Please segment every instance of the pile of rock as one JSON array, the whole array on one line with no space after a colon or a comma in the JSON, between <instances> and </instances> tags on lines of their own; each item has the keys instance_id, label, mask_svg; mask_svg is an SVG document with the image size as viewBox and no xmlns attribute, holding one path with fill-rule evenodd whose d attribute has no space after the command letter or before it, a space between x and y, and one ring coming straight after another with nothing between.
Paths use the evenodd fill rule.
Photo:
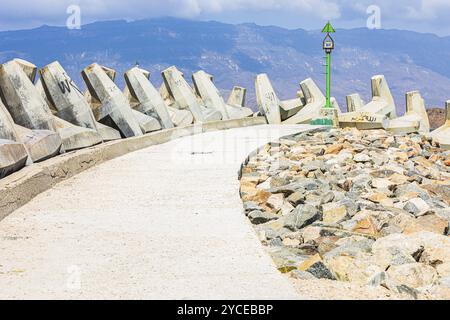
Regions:
<instances>
[{"instance_id":1,"label":"pile of rock","mask_svg":"<svg viewBox=\"0 0 450 320\"><path fill-rule=\"evenodd\" d=\"M450 241L449 232L450 210L450 151L444 151L420 134L393 135L383 130L359 131L355 129L338 130L321 130L288 137L264 147L248 159L241 172L241 194L246 214L255 227L260 239L272 256L280 271L298 279L330 279L384 287L395 292L407 293L414 297L420 294L450 294Z\"/></svg>"}]
</instances>

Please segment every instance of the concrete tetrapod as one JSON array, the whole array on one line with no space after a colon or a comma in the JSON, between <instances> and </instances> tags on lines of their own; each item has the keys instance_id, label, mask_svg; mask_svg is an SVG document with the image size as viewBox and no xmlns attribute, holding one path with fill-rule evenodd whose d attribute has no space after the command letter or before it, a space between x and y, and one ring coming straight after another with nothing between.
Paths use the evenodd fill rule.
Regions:
<instances>
[{"instance_id":1,"label":"concrete tetrapod","mask_svg":"<svg viewBox=\"0 0 450 320\"><path fill-rule=\"evenodd\" d=\"M363 106L364 106L364 102L361 97L358 93L353 94L349 95L346 97L347 107L347 112L351 112L360 111Z\"/></svg>"},{"instance_id":2,"label":"concrete tetrapod","mask_svg":"<svg viewBox=\"0 0 450 320\"><path fill-rule=\"evenodd\" d=\"M1 100L0 101L0 139L12 140L13 141L24 144L24 145L29 156L28 158L28 162L37 162L45 160L59 154L62 143L60 136L55 132L48 130L31 130L15 124L11 116Z\"/></svg>"},{"instance_id":3,"label":"concrete tetrapod","mask_svg":"<svg viewBox=\"0 0 450 320\"><path fill-rule=\"evenodd\" d=\"M162 128L158 120L152 117L131 108L127 98L124 93L120 90L114 82L117 74L115 70L104 66L100 66L97 64L93 64L84 70L89 71L90 67L95 65L99 66L94 73L97 72L99 77L92 77L92 80L98 79L103 79L96 83L102 87L93 87L94 91L94 95L90 92L91 90L88 85L88 93L87 98L90 103L96 117L95 110L109 111L107 110L111 108L107 106L113 106L112 108L115 112L106 114L106 119L101 121L110 126L115 127L120 131L124 137L130 137L121 132L127 128L126 124L128 124L128 130L137 123L141 130L141 134L160 130ZM120 128L111 115L111 114L120 121L122 118L122 125ZM87 84L87 81L83 71L82 75ZM130 121L134 119L134 125ZM105 106L109 108L104 109Z\"/></svg>"},{"instance_id":4,"label":"concrete tetrapod","mask_svg":"<svg viewBox=\"0 0 450 320\"><path fill-rule=\"evenodd\" d=\"M425 103L419 91L413 91L406 94L406 112L404 116L391 120L389 125L388 130L395 133L400 134L416 132L423 133L429 133L430 129L430 125L427 112L426 111Z\"/></svg>"},{"instance_id":5,"label":"concrete tetrapod","mask_svg":"<svg viewBox=\"0 0 450 320\"><path fill-rule=\"evenodd\" d=\"M255 83L257 103L259 108L259 112L261 115L265 115L269 123L280 123L296 115L305 105L305 100L302 91L299 91L296 98L288 100L281 101L275 92L267 74L261 74L256 77Z\"/></svg>"},{"instance_id":6,"label":"concrete tetrapod","mask_svg":"<svg viewBox=\"0 0 450 320\"><path fill-rule=\"evenodd\" d=\"M96 120L103 124L118 129L123 137L130 137L143 135L143 131L130 106L126 98L122 92L114 82L115 74L114 70L104 67L94 63L85 68L82 72L82 76L88 89L87 99L91 106Z\"/></svg>"},{"instance_id":7,"label":"concrete tetrapod","mask_svg":"<svg viewBox=\"0 0 450 320\"><path fill-rule=\"evenodd\" d=\"M194 122L194 118L192 113L188 110L184 110L179 107L178 103L171 98L169 92L163 82L159 89L159 93L164 102L167 106L168 111L172 121L176 127L181 127L189 125Z\"/></svg>"},{"instance_id":8,"label":"concrete tetrapod","mask_svg":"<svg viewBox=\"0 0 450 320\"><path fill-rule=\"evenodd\" d=\"M282 122L288 124L306 124L310 123L312 119L320 117L320 113L326 103L326 99L324 95L314 81L310 77L299 84L303 93L305 104L295 115ZM333 103L333 107L336 108L336 103Z\"/></svg>"},{"instance_id":9,"label":"concrete tetrapod","mask_svg":"<svg viewBox=\"0 0 450 320\"><path fill-rule=\"evenodd\" d=\"M0 137L0 179L14 172L19 170L25 166L27 161L28 156L24 144L20 143L11 140L1 139Z\"/></svg>"},{"instance_id":10,"label":"concrete tetrapod","mask_svg":"<svg viewBox=\"0 0 450 320\"><path fill-rule=\"evenodd\" d=\"M116 130L106 126L96 121L89 104L83 94L58 62L53 62L39 71L41 76L36 86L45 98L52 112L59 117L73 124L83 127L95 130L102 136L103 141L110 141L120 139L120 133Z\"/></svg>"},{"instance_id":11,"label":"concrete tetrapod","mask_svg":"<svg viewBox=\"0 0 450 320\"><path fill-rule=\"evenodd\" d=\"M372 95L372 101L353 112L344 113L339 116L339 122L341 127L355 127L362 130L365 129L387 129L389 125L389 119L394 119L397 117L395 103L384 75L378 75L371 78Z\"/></svg>"},{"instance_id":12,"label":"concrete tetrapod","mask_svg":"<svg viewBox=\"0 0 450 320\"><path fill-rule=\"evenodd\" d=\"M447 150L450 150L450 100L449 100L447 101L446 102L446 121L443 126L442 126L435 130L431 133L431 137L440 144L441 147Z\"/></svg>"},{"instance_id":13,"label":"concrete tetrapod","mask_svg":"<svg viewBox=\"0 0 450 320\"><path fill-rule=\"evenodd\" d=\"M39 82L36 86L41 85L47 99L49 105L53 112L59 117L75 125L97 131L102 137L103 141L110 141L120 139L120 132L97 122L89 105L86 99L75 83L68 75L58 61L56 61L46 66L39 71L41 77Z\"/></svg>"},{"instance_id":14,"label":"concrete tetrapod","mask_svg":"<svg viewBox=\"0 0 450 320\"><path fill-rule=\"evenodd\" d=\"M162 76L164 80L164 84L170 99L176 102L176 103L172 105L179 109L185 110L189 110L192 114L195 122L200 123L210 121L222 120L222 113L215 108L201 105L199 99L195 96L194 92L185 79L182 73L174 66L162 71Z\"/></svg>"},{"instance_id":15,"label":"concrete tetrapod","mask_svg":"<svg viewBox=\"0 0 450 320\"><path fill-rule=\"evenodd\" d=\"M133 67L124 74L126 85L124 92L125 96L127 97L131 107L136 110L144 114L151 116L159 121L162 128L166 129L173 128L174 126L167 107L159 93L150 81L150 72L137 67Z\"/></svg>"},{"instance_id":16,"label":"concrete tetrapod","mask_svg":"<svg viewBox=\"0 0 450 320\"><path fill-rule=\"evenodd\" d=\"M219 91L214 84L212 76L202 70L193 74L192 78L197 95L201 98L204 104L208 108L217 108L222 114L222 120L233 119L238 119L247 117L252 116L253 113L251 109L242 106L234 105L230 105L226 104ZM240 95L241 94L242 90L240 90Z\"/></svg>"},{"instance_id":17,"label":"concrete tetrapod","mask_svg":"<svg viewBox=\"0 0 450 320\"><path fill-rule=\"evenodd\" d=\"M6 107L7 108L15 123L28 129L41 130L50 130L58 133L61 137L64 151L70 151L80 149L98 144L102 142L101 136L96 131L75 126L53 115L47 103L41 96L36 88L33 84L34 79L30 79L26 72L22 69L21 65L15 61L10 61L0 66L0 86ZM32 63L28 63L28 68Z\"/></svg>"},{"instance_id":18,"label":"concrete tetrapod","mask_svg":"<svg viewBox=\"0 0 450 320\"><path fill-rule=\"evenodd\" d=\"M11 173L20 169L25 166L28 156L24 146L21 142L16 142L17 136L12 120L0 100L0 179Z\"/></svg>"},{"instance_id":19,"label":"concrete tetrapod","mask_svg":"<svg viewBox=\"0 0 450 320\"><path fill-rule=\"evenodd\" d=\"M245 88L237 86L234 86L231 92L227 101L227 104L231 106L238 107L245 107L246 97L247 90Z\"/></svg>"},{"instance_id":20,"label":"concrete tetrapod","mask_svg":"<svg viewBox=\"0 0 450 320\"><path fill-rule=\"evenodd\" d=\"M255 80L255 86L257 103L259 108L260 114L264 116L269 124L281 124L281 115L280 110L281 102L277 96L269 79L267 74L258 74Z\"/></svg>"}]
</instances>

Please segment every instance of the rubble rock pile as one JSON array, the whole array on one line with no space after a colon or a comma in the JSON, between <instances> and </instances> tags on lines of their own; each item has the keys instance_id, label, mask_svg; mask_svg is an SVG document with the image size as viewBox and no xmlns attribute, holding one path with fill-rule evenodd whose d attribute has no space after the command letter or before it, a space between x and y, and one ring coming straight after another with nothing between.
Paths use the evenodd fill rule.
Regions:
<instances>
[{"instance_id":1,"label":"rubble rock pile","mask_svg":"<svg viewBox=\"0 0 450 320\"><path fill-rule=\"evenodd\" d=\"M356 129L318 130L284 138L277 143L266 145L248 159L241 172L241 194L244 204L245 213L254 226L261 241L271 255L279 270L298 280L323 279L343 281L376 287L381 286L394 293L407 294L415 298L422 294L427 294L450 297L450 241L449 232L450 210L450 151L444 151L423 135L417 134L395 135L383 130L360 131Z\"/></svg>"}]
</instances>

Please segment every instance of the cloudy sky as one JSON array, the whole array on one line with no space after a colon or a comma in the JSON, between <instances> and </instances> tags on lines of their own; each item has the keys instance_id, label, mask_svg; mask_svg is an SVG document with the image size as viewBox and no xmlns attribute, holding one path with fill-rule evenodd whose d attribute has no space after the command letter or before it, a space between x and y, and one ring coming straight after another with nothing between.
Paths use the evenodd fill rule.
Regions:
<instances>
[{"instance_id":1,"label":"cloudy sky","mask_svg":"<svg viewBox=\"0 0 450 320\"><path fill-rule=\"evenodd\" d=\"M81 10L81 20L82 24L100 20L123 19L131 20L164 16L171 16L202 20L214 20L233 23L252 22L263 25L276 25L289 28L317 29L323 26L324 22L329 19L333 21L335 26L339 28L366 27L369 16L367 9L374 4L380 8L381 18L381 27L386 29L393 28L435 33L441 35L450 36L450 0L315 0L126 0L1 0L0 21L0 30L8 30L35 27L45 24L52 25L65 25L68 16L67 8L72 5L78 5Z\"/></svg>"}]
</instances>

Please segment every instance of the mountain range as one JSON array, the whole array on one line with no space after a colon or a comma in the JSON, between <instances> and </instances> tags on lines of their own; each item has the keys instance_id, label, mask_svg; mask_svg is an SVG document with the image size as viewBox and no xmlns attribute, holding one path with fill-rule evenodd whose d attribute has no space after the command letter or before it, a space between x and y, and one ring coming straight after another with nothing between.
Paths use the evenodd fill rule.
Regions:
<instances>
[{"instance_id":1,"label":"mountain range","mask_svg":"<svg viewBox=\"0 0 450 320\"><path fill-rule=\"evenodd\" d=\"M201 69L213 75L217 86L226 96L234 84L248 88L248 103L255 109L254 77L259 73L267 73L281 99L294 98L299 88L299 83L306 78L312 77L324 91L325 87L325 62L322 47L323 34L319 31L309 31L301 29L291 30L273 26L261 26L254 24L243 24L235 25L210 21L197 21L174 18L156 18L129 22L120 20L93 23L85 25L79 30L70 30L64 27L44 26L35 29L0 32L0 63L17 57L28 60L41 67L57 59L81 88L85 87L79 72L85 67L94 62L116 69L119 75L137 63L152 73L151 80L158 87L162 82L160 71L174 64L182 71L190 82L191 73ZM450 98L450 38L401 30L372 30L361 28L348 30L337 29L333 36L337 45L332 57L332 95L337 98L341 108L345 109L345 95L358 92L367 102L370 98L370 78L377 74L384 74L394 95L399 113L404 111L406 91L420 90L428 107L443 107L446 100ZM116 82L123 88L124 81L122 76L118 76Z\"/></svg>"}]
</instances>

